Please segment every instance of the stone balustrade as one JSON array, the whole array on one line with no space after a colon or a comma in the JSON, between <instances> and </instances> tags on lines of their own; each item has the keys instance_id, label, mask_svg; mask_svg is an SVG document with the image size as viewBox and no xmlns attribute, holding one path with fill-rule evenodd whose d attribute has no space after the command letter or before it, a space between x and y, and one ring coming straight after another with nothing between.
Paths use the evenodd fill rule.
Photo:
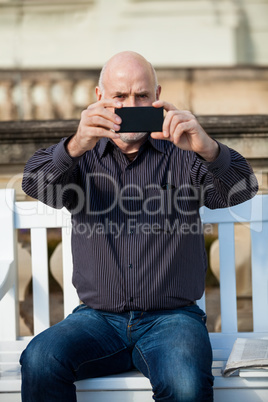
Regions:
<instances>
[{"instance_id":1,"label":"stone balustrade","mask_svg":"<svg viewBox=\"0 0 268 402\"><path fill-rule=\"evenodd\" d=\"M95 88L98 78L98 71L93 71L89 72L85 71L28 71L8 71L0 70L0 121L19 120L69 119L72 118L79 118L82 110L89 104L95 101Z\"/></svg>"},{"instance_id":2,"label":"stone balustrade","mask_svg":"<svg viewBox=\"0 0 268 402\"><path fill-rule=\"evenodd\" d=\"M190 109L193 113L202 115L237 114L263 114L268 112L268 67L254 67L248 68L238 67L228 68L157 68L158 81L162 87L161 99L165 99L181 109ZM90 104L96 101L95 90L98 80L99 70L95 69L45 70L0 70L0 121L21 120L74 119L80 118L81 112Z\"/></svg>"}]
</instances>

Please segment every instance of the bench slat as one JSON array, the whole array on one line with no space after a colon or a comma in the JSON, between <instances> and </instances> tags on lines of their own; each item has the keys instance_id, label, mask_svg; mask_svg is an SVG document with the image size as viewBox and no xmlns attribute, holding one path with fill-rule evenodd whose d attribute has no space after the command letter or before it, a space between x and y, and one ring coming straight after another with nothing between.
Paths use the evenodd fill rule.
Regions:
<instances>
[{"instance_id":1,"label":"bench slat","mask_svg":"<svg viewBox=\"0 0 268 402\"><path fill-rule=\"evenodd\" d=\"M18 303L16 302L17 298L17 290L15 284L7 293L0 302L0 317L1 321L0 328L0 340L16 340L18 335L18 321L19 314ZM5 324L8 322L8 325Z\"/></svg>"},{"instance_id":2,"label":"bench slat","mask_svg":"<svg viewBox=\"0 0 268 402\"><path fill-rule=\"evenodd\" d=\"M201 308L205 313L206 311L206 306L205 291L203 295L201 298L202 299L197 300L196 302L200 309Z\"/></svg>"},{"instance_id":3,"label":"bench slat","mask_svg":"<svg viewBox=\"0 0 268 402\"><path fill-rule=\"evenodd\" d=\"M48 264L47 241L47 234L46 229L42 228L32 228L31 231L31 242L32 264L32 271L33 293L33 302L34 310L33 308L34 322L34 334L36 335L50 326L49 307L49 296L48 273Z\"/></svg>"},{"instance_id":4,"label":"bench slat","mask_svg":"<svg viewBox=\"0 0 268 402\"><path fill-rule=\"evenodd\" d=\"M252 260L252 292L253 314L253 319L254 331L259 332L264 331L268 331L268 222L262 222L262 226L261 228L257 221L258 226L252 222L251 226Z\"/></svg>"},{"instance_id":5,"label":"bench slat","mask_svg":"<svg viewBox=\"0 0 268 402\"><path fill-rule=\"evenodd\" d=\"M268 201L268 195L257 195L252 199L241 204L234 206L221 209L214 209L214 210L204 207L200 207L200 216L203 223L216 223L214 224L233 222L233 223L240 222L259 222L268 220L268 209L262 206L267 205Z\"/></svg>"},{"instance_id":6,"label":"bench slat","mask_svg":"<svg viewBox=\"0 0 268 402\"><path fill-rule=\"evenodd\" d=\"M233 223L220 223L218 227L220 260L220 287L222 291L220 292L221 308L221 318L222 332L237 332L237 312L236 289L236 278L235 263L234 228Z\"/></svg>"},{"instance_id":7,"label":"bench slat","mask_svg":"<svg viewBox=\"0 0 268 402\"><path fill-rule=\"evenodd\" d=\"M67 227L62 229L62 245L63 271L63 275L64 309L64 317L71 313L74 307L79 304L79 299L76 290L72 284L72 277L73 267L71 247L71 228Z\"/></svg>"},{"instance_id":8,"label":"bench slat","mask_svg":"<svg viewBox=\"0 0 268 402\"><path fill-rule=\"evenodd\" d=\"M55 209L48 206L38 201L33 201L29 202L16 202L14 207L15 211L15 228L20 229L43 228L57 228L71 225L70 224L71 218L71 214L64 208L60 209Z\"/></svg>"},{"instance_id":9,"label":"bench slat","mask_svg":"<svg viewBox=\"0 0 268 402\"><path fill-rule=\"evenodd\" d=\"M16 253L15 242L14 219L13 209L15 201L15 193L13 189L8 189L4 190L0 190L0 220L1 224L0 233L0 267L2 275L0 282L0 286L1 290L0 295L0 339L10 339L15 340L18 334L18 318L19 314L17 301L18 297L17 289L16 266Z\"/></svg>"}]
</instances>

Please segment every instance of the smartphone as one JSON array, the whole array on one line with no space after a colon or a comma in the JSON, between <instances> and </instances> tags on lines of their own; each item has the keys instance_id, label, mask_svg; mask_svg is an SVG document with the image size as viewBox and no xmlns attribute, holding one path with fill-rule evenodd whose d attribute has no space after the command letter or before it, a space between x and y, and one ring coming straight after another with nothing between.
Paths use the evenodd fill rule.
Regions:
<instances>
[{"instance_id":1,"label":"smartphone","mask_svg":"<svg viewBox=\"0 0 268 402\"><path fill-rule=\"evenodd\" d=\"M164 120L163 111L163 107L159 108L156 108L152 106L147 107L125 107L114 110L116 114L121 117L122 121L119 132L162 132L163 120Z\"/></svg>"}]
</instances>

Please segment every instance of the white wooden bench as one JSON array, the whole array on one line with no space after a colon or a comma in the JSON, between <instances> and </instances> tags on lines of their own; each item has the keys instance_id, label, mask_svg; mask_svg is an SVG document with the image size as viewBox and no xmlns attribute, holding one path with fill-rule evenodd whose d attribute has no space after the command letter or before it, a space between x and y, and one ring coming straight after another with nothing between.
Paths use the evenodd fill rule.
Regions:
<instances>
[{"instance_id":1,"label":"white wooden bench","mask_svg":"<svg viewBox=\"0 0 268 402\"><path fill-rule=\"evenodd\" d=\"M257 195L254 199L236 207L213 211L206 208L201 208L201 216L204 223L218 223L218 228L220 243L220 262L221 266L220 289L222 333L210 333L214 355L213 372L215 378L215 402L247 402L268 401L268 378L242 378L238 376L223 378L221 372L234 342L237 337L268 337L268 195ZM68 315L79 302L76 292L71 283L72 269L70 241L71 230L70 225L71 221L69 213L65 210L54 210L38 202L15 202L14 189L0 190L0 361L0 402L20 402L20 367L18 362L20 354L31 338L18 336L18 293L16 251L16 230L29 228L31 232L31 243L34 317L34 335L50 326L49 311L47 228L62 228L63 262L64 314ZM234 257L234 222L250 222L252 251L253 332L237 333L236 287ZM130 373L77 382L77 397L79 402L91 401L98 402L108 401L121 402L148 402L152 400L152 393L149 381L138 372L134 371ZM205 309L205 296L198 304Z\"/></svg>"}]
</instances>

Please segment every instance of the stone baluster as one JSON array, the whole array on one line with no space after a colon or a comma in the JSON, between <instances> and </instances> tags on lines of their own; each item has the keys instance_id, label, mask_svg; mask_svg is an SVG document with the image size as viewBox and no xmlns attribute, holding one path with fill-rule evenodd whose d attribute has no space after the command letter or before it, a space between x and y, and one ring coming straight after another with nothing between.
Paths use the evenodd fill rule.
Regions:
<instances>
[{"instance_id":1,"label":"stone baluster","mask_svg":"<svg viewBox=\"0 0 268 402\"><path fill-rule=\"evenodd\" d=\"M32 95L34 110L34 119L40 120L45 119L53 119L54 117L53 107L51 99L51 82L49 81L38 81L33 87Z\"/></svg>"},{"instance_id":2,"label":"stone baluster","mask_svg":"<svg viewBox=\"0 0 268 402\"><path fill-rule=\"evenodd\" d=\"M57 81L52 88L52 97L51 101L53 105L56 116L56 118L63 119L69 119L73 118L73 90L74 82L66 79L66 80Z\"/></svg>"},{"instance_id":3,"label":"stone baluster","mask_svg":"<svg viewBox=\"0 0 268 402\"><path fill-rule=\"evenodd\" d=\"M32 91L32 85L33 85L32 81L28 80L23 80L21 83L21 97L22 103L21 101L22 114L22 118L25 120L31 120L34 118L33 113Z\"/></svg>"},{"instance_id":4,"label":"stone baluster","mask_svg":"<svg viewBox=\"0 0 268 402\"><path fill-rule=\"evenodd\" d=\"M0 84L0 120L11 120L16 118L15 108L14 106L12 93L13 87L12 81L1 81Z\"/></svg>"}]
</instances>

